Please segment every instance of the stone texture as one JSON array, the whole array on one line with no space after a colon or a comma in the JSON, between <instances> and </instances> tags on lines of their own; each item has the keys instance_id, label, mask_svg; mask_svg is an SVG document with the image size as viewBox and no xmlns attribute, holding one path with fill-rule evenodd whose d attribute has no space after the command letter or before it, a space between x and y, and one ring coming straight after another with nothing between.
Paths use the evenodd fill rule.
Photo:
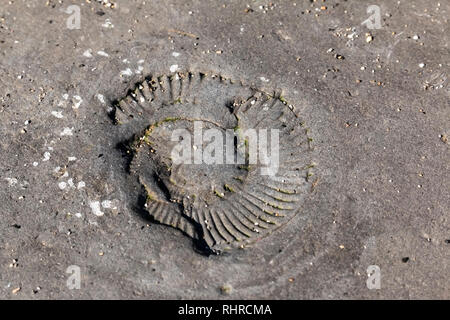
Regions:
<instances>
[{"instance_id":1,"label":"stone texture","mask_svg":"<svg viewBox=\"0 0 450 320\"><path fill-rule=\"evenodd\" d=\"M112 8L107 1L26 1L3 1L0 7L0 297L9 299L82 298L170 298L295 299L318 298L336 299L359 298L450 298L449 151L450 117L448 79L449 68L448 1L376 1L381 10L382 29L371 30L361 23L369 17L366 11L369 1L272 1L122 1ZM175 229L151 222L139 206L139 190L123 169L127 161L116 147L120 139L111 128L111 105L147 74L167 74L179 70L209 70L265 90L279 90L306 122L315 143L313 159L317 166L312 193L301 203L301 211L288 225L248 248L221 255L206 256L197 251L192 240ZM381 290L368 290L366 269L373 264L381 268ZM68 5L77 3L81 10L81 29L67 29ZM80 266L81 290L71 290L66 286L68 266ZM234 289L227 296L222 294L224 283Z\"/></svg>"}]
</instances>

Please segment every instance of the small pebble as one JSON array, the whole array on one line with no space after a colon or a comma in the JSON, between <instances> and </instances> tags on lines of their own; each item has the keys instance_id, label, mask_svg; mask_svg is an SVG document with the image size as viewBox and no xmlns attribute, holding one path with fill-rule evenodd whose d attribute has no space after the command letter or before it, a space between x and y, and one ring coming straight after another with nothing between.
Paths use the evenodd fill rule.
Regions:
<instances>
[{"instance_id":1,"label":"small pebble","mask_svg":"<svg viewBox=\"0 0 450 320\"><path fill-rule=\"evenodd\" d=\"M227 295L231 294L232 290L232 286L228 284L223 285L220 289L221 293L225 295Z\"/></svg>"}]
</instances>

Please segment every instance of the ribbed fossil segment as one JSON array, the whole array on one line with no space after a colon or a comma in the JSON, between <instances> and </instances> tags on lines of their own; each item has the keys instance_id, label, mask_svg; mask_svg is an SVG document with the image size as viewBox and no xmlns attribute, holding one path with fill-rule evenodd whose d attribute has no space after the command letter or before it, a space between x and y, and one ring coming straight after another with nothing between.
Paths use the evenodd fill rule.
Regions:
<instances>
[{"instance_id":1,"label":"ribbed fossil segment","mask_svg":"<svg viewBox=\"0 0 450 320\"><path fill-rule=\"evenodd\" d=\"M115 104L113 115L116 124L126 127L135 136L128 140L128 149L131 154L130 173L136 176L146 193L145 209L156 221L179 229L191 237L202 240L212 251L217 252L235 247L243 247L268 235L277 228L285 224L301 210L302 200L311 189L310 170L314 165L310 160L311 140L308 136L308 131L289 105L278 94L269 94L216 75L188 72L165 76L149 76ZM206 158L205 154L211 155L213 160Z\"/></svg>"}]
</instances>

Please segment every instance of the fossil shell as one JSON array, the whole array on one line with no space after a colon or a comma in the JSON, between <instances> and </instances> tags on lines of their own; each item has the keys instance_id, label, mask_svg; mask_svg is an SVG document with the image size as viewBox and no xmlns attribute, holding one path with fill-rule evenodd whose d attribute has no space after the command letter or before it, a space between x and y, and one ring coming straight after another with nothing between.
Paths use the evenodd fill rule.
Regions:
<instances>
[{"instance_id":1,"label":"fossil shell","mask_svg":"<svg viewBox=\"0 0 450 320\"><path fill-rule=\"evenodd\" d=\"M158 222L180 229L186 234L202 241L213 253L235 247L242 247L268 235L277 228L285 224L299 212L302 200L311 189L310 171L313 166L310 158L311 140L308 136L308 131L283 98L279 95L266 93L218 75L195 72L181 72L167 76L149 76L139 83L122 99L116 103L112 114L115 124L124 126L127 132L135 135L127 143L129 152L132 156L129 169L130 174L135 175L145 190L146 196L145 210ZM194 128L201 125L203 133L212 128L226 137L230 132L236 132L232 138L232 151L224 148L223 153L230 152L235 160L239 154L243 163L214 164L200 163L177 163L173 159L173 150L180 141L172 141L172 135L175 129L186 130L194 136ZM248 137L242 134L248 129L255 129L257 133L266 130L268 145L273 146L268 134L277 130L279 140L278 151L278 167L275 175L262 174L262 169L268 165L260 161L250 163ZM204 139L196 144L188 141L195 153L196 147L205 151L207 144Z\"/></svg>"}]
</instances>

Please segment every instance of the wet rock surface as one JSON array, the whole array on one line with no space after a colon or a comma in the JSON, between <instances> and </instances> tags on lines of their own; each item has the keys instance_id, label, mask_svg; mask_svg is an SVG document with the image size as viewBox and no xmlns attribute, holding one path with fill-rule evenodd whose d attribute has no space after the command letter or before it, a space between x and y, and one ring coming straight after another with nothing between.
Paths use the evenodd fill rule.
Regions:
<instances>
[{"instance_id":1,"label":"wet rock surface","mask_svg":"<svg viewBox=\"0 0 450 320\"><path fill-rule=\"evenodd\" d=\"M448 77L449 68L448 29L449 4L444 1L379 1L381 28L371 29L363 22L371 15L366 10L370 3L359 1L294 2L125 1L113 5L108 1L48 1L4 1L0 7L0 164L0 296L4 298L231 298L235 299L372 298L449 298L450 235L449 230L450 182L448 137L450 124ZM146 193L137 177L148 176L143 172L134 175L126 170L131 161L119 146L155 122L136 120L133 125L114 125L110 117L117 103L149 75L178 75L194 70L222 76L267 93L277 92L280 109L284 107L304 121L314 147L309 151L306 165L314 163L306 195L296 206L296 216L252 245L208 257L189 236L152 219L141 196ZM366 286L368 266L380 266L381 288L371 290ZM80 267L80 290L68 288L69 266ZM210 112L210 116L227 122L228 130L237 124L230 115ZM156 141L170 125L189 126L187 122L169 121L159 128ZM71 4L80 8L80 29L73 28L75 9L67 10ZM294 153L301 154L291 142L284 144ZM220 176L213 176L221 185L230 184ZM212 89L206 97L222 97ZM213 193L213 201L225 201ZM161 115L162 121L172 115Z\"/></svg>"}]
</instances>

